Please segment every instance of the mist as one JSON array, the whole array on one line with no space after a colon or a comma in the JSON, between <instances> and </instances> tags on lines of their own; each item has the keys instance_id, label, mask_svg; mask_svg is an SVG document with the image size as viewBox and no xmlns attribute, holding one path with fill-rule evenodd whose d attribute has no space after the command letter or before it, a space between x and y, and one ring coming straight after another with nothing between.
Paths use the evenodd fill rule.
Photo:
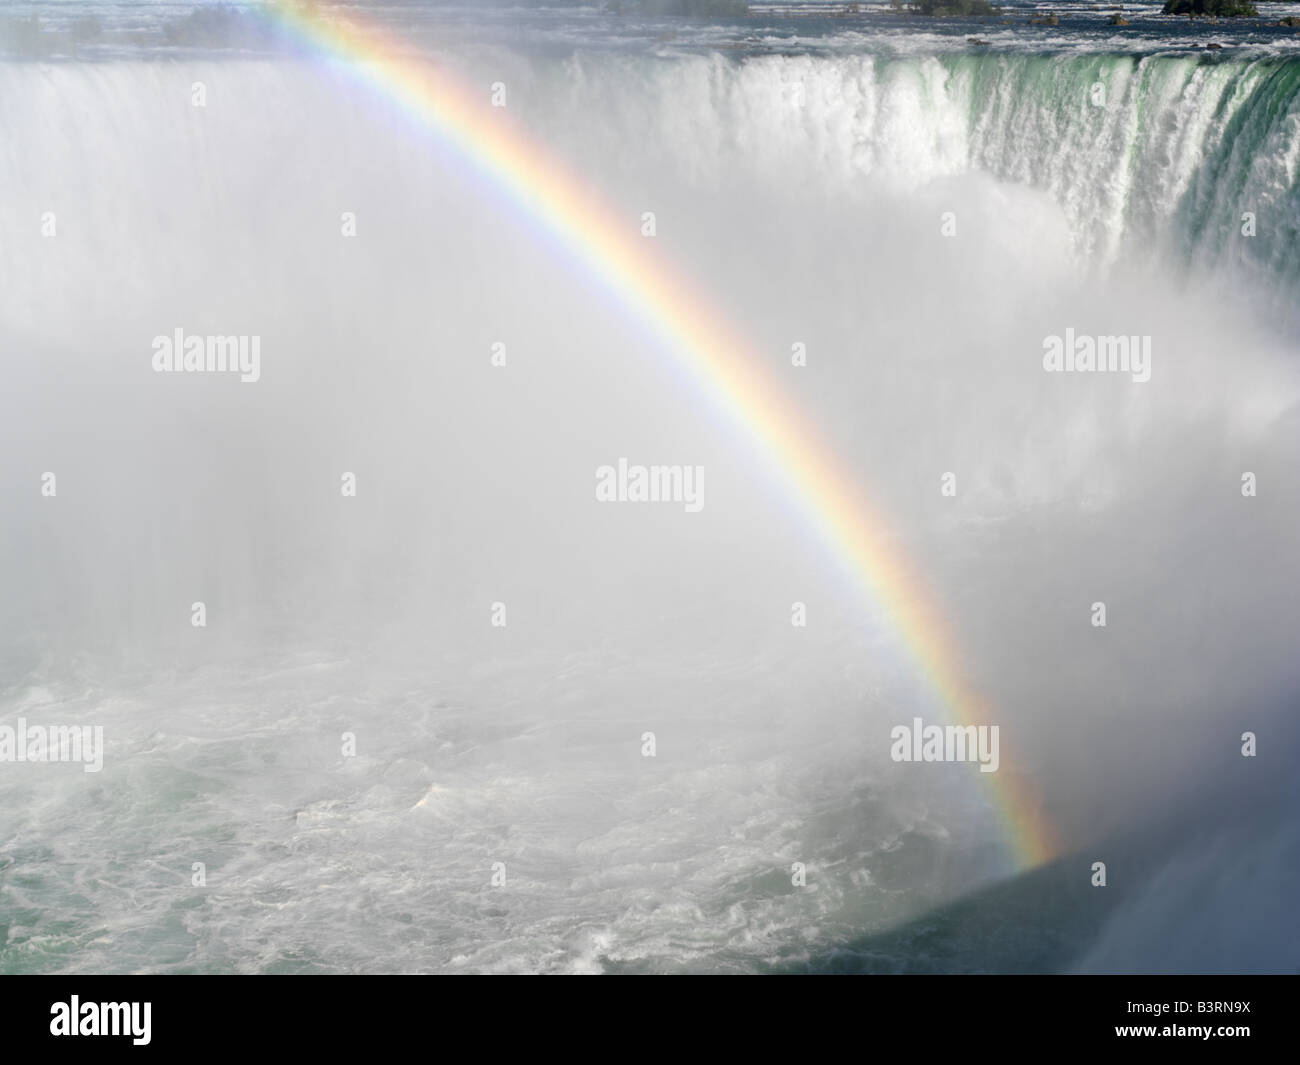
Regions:
<instances>
[{"instance_id":1,"label":"mist","mask_svg":"<svg viewBox=\"0 0 1300 1065\"><path fill-rule=\"evenodd\" d=\"M799 961L853 931L884 928L1016 872L982 782L969 766L897 766L887 754L891 726L943 714L914 660L770 467L660 338L462 159L335 62L283 58L0 65L0 167L3 555L4 716L103 723L109 749L90 793L72 773L5 781L10 857L52 847L45 886L94 921L72 954L11 947L13 967L223 970L726 968ZM1187 958L1178 931L1141 915L1215 877L1223 911L1262 898L1241 957L1280 967L1296 956L1265 933L1283 878L1221 877L1238 854L1294 870L1296 843L1275 821L1290 806L1300 598L1297 375L1295 357L1296 187L1262 164L1196 227L1186 225L1187 191L1234 151L1226 115L1172 166L1165 136L1242 88L1225 64L1209 80L1180 60L1146 73L1153 143L1107 140L1143 87L1115 73L1116 110L1047 131L1010 103L1027 72L1013 63L982 109L963 61L546 55L489 47L452 56L470 83L508 85L509 110L636 227L653 211L653 248L749 338L756 372L780 382L883 516L952 628L967 682L985 698L1080 878L1121 844L1144 856L1110 927L1076 959L1083 970L1219 965L1230 945ZM596 470L620 461L704 468L702 506L599 502ZM154 343L175 332L260 338L260 374L155 372ZM1149 337L1150 375L1045 372L1045 337ZM215 888L195 907L172 898L193 861L206 861ZM1257 136L1295 155L1295 104ZM505 898L485 889L495 861L517 888ZM812 891L788 890L791 862L810 865ZM1240 211L1258 213L1259 236L1239 236ZM1258 736L1259 757L1242 759L1243 732Z\"/></svg>"}]
</instances>

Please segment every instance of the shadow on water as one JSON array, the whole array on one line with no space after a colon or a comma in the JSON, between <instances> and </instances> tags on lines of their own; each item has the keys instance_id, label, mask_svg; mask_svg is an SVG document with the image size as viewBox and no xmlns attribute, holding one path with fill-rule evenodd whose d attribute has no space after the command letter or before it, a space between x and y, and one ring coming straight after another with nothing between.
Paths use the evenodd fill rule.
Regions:
<instances>
[{"instance_id":1,"label":"shadow on water","mask_svg":"<svg viewBox=\"0 0 1300 1065\"><path fill-rule=\"evenodd\" d=\"M1045 973L1065 971L1082 956L1127 893L1122 887L1095 888L1090 884L1089 861L1078 854L1003 881L939 907L897 927L824 948L804 962L771 967L765 972L830 974Z\"/></svg>"},{"instance_id":2,"label":"shadow on water","mask_svg":"<svg viewBox=\"0 0 1300 1065\"><path fill-rule=\"evenodd\" d=\"M963 896L895 926L815 950L804 960L768 966L764 972L830 974L933 973L1293 973L1300 970L1300 930L1293 918L1293 883L1300 866L1300 830L1293 813L1298 796L1294 780L1265 773L1255 787L1234 793L1220 784L1157 823L1101 841L1082 851ZM1093 886L1094 862L1105 861L1106 886Z\"/></svg>"}]
</instances>

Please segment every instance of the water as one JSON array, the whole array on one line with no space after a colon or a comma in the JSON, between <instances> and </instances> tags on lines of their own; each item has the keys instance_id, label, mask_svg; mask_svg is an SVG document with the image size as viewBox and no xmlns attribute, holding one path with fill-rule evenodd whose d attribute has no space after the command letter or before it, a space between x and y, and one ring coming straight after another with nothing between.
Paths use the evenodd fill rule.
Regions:
<instances>
[{"instance_id":1,"label":"water","mask_svg":"<svg viewBox=\"0 0 1300 1065\"><path fill-rule=\"evenodd\" d=\"M1258 23L1187 24L1140 5L1121 29L1085 5L1063 5L1058 27L992 20L930 21L874 12L857 21L765 6L743 21L618 18L590 9L526 10L394 5L369 12L473 85L506 84L510 111L634 226L656 213L655 249L734 323L880 509L952 625L965 679L992 703L1012 755L999 771L1028 782L1062 838L1060 862L1022 876L984 778L968 766L900 766L887 758L890 726L943 713L923 675L753 449L642 323L395 103L253 16L191 18L188 4L4 4L6 18L40 17L41 32L0 29L1 492L0 721L103 726L104 770L0 762L0 970L26 972L1295 970L1298 950L1285 889L1300 860L1294 818L1297 445L1295 284L1300 273L1300 33ZM620 457L706 467L704 510L596 504L591 471ZM175 330L261 337L260 380L153 373L151 342ZM1043 373L1043 338L1064 333L1150 336L1152 379ZM1090 886L1093 861L1108 861L1108 887ZM1257 758L1240 756L1244 730L1260 737Z\"/></svg>"}]
</instances>

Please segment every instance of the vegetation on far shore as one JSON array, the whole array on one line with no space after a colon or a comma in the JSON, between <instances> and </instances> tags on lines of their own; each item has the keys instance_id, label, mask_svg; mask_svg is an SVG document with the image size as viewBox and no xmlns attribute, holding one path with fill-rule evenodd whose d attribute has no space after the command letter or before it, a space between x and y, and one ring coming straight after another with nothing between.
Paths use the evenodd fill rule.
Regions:
<instances>
[{"instance_id":1,"label":"vegetation on far shore","mask_svg":"<svg viewBox=\"0 0 1300 1065\"><path fill-rule=\"evenodd\" d=\"M1163 14L1184 15L1203 15L1219 17L1258 17L1258 11L1250 0L1166 0L1163 9Z\"/></svg>"},{"instance_id":2,"label":"vegetation on far shore","mask_svg":"<svg viewBox=\"0 0 1300 1065\"><path fill-rule=\"evenodd\" d=\"M909 6L911 10L923 16L940 17L967 16L980 16L997 14L998 10L987 0L915 0Z\"/></svg>"}]
</instances>

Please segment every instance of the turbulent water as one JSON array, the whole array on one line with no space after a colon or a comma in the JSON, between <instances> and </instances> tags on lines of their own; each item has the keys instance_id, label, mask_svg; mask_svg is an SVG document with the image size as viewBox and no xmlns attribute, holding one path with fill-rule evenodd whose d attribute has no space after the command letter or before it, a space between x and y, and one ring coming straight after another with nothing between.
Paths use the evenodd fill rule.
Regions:
<instances>
[{"instance_id":1,"label":"turbulent water","mask_svg":"<svg viewBox=\"0 0 1300 1065\"><path fill-rule=\"evenodd\" d=\"M1300 866L1293 783L1300 600L1296 285L1300 280L1300 33L1261 24L1190 27L1141 8L1128 37L1079 6L1052 28L992 20L953 23L765 8L747 20L679 22L598 14L399 6L371 13L474 86L505 85L508 112L637 229L652 211L658 255L749 339L756 370L778 379L879 510L951 624L964 680L994 706L1009 753L1000 772L1023 783L1060 835L1060 861L1023 875L988 781L970 765L899 765L888 758L891 726L946 713L880 604L865 596L754 447L662 342L563 243L349 63L317 54L254 14L200 17L176 5L17 4L0 8L0 493L0 723L103 726L104 768L0 762L0 971L250 971L1295 970L1300 954L1287 888ZM616 460L705 466L705 508L597 504L592 471ZM152 342L175 331L261 337L260 379L154 373ZM1151 377L1044 373L1046 336L1149 336Z\"/></svg>"}]
</instances>

